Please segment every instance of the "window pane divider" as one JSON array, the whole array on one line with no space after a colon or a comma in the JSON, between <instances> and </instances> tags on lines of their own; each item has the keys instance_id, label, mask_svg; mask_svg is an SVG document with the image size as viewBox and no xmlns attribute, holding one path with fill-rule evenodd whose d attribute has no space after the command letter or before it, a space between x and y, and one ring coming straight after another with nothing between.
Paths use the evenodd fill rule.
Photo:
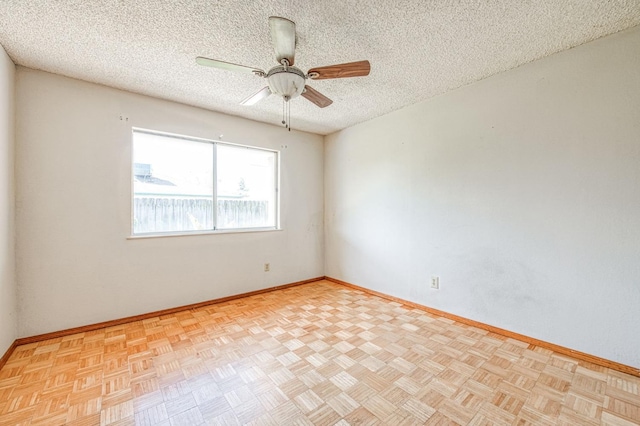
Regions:
<instances>
[{"instance_id":1,"label":"window pane divider","mask_svg":"<svg viewBox=\"0 0 640 426\"><path fill-rule=\"evenodd\" d=\"M213 163L212 184L213 192L212 218L213 230L218 230L218 202L217 195L218 197L217 182L217 176L218 172L217 161L217 153L218 143L213 141L212 159Z\"/></svg>"}]
</instances>

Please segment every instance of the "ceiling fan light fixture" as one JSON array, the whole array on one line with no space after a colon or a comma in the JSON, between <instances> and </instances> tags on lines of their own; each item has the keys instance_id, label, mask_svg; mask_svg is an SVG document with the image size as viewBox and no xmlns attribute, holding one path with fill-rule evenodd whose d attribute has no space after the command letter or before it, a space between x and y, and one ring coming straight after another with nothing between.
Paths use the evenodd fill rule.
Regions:
<instances>
[{"instance_id":1,"label":"ceiling fan light fixture","mask_svg":"<svg viewBox=\"0 0 640 426\"><path fill-rule=\"evenodd\" d=\"M287 100L292 99L298 96L303 92L305 85L305 75L302 71L295 67L291 67L277 66L268 71L267 78L269 87L272 93L279 95Z\"/></svg>"}]
</instances>

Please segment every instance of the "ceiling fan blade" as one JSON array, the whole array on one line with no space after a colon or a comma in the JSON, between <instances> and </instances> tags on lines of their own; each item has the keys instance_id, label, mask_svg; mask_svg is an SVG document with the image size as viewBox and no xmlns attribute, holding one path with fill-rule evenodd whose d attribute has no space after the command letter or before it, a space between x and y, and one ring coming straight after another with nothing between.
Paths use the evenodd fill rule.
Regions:
<instances>
[{"instance_id":1,"label":"ceiling fan blade","mask_svg":"<svg viewBox=\"0 0 640 426\"><path fill-rule=\"evenodd\" d=\"M316 105L321 108L325 108L333 103L333 101L314 89L308 85L305 85L305 89L301 95L302 96Z\"/></svg>"},{"instance_id":2,"label":"ceiling fan blade","mask_svg":"<svg viewBox=\"0 0 640 426\"><path fill-rule=\"evenodd\" d=\"M355 62L314 68L311 68L308 72L309 77L315 80L352 77L367 76L370 71L370 64L368 60Z\"/></svg>"},{"instance_id":3,"label":"ceiling fan blade","mask_svg":"<svg viewBox=\"0 0 640 426\"><path fill-rule=\"evenodd\" d=\"M212 59L201 57L196 57L196 63L200 65L212 67L231 71L235 71L251 73L261 75L265 74L263 70L257 68L245 66L227 62Z\"/></svg>"},{"instance_id":4,"label":"ceiling fan blade","mask_svg":"<svg viewBox=\"0 0 640 426\"><path fill-rule=\"evenodd\" d=\"M285 18L273 16L269 18L269 23L272 42L276 55L277 62L281 64L282 59L286 59L290 66L294 65L294 61L296 40L295 23L292 21Z\"/></svg>"},{"instance_id":5,"label":"ceiling fan blade","mask_svg":"<svg viewBox=\"0 0 640 426\"><path fill-rule=\"evenodd\" d=\"M267 97L272 93L268 85L262 89L254 94L241 101L241 104L249 106L253 105L258 102Z\"/></svg>"}]
</instances>

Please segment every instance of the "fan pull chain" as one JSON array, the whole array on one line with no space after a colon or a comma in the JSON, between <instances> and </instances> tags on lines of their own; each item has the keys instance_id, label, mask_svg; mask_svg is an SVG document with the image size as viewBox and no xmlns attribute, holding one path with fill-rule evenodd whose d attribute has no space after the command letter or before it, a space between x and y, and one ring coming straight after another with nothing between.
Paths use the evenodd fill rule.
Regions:
<instances>
[{"instance_id":1,"label":"fan pull chain","mask_svg":"<svg viewBox=\"0 0 640 426\"><path fill-rule=\"evenodd\" d=\"M291 131L290 122L290 97L286 96L283 96L283 103L282 124L290 131Z\"/></svg>"}]
</instances>

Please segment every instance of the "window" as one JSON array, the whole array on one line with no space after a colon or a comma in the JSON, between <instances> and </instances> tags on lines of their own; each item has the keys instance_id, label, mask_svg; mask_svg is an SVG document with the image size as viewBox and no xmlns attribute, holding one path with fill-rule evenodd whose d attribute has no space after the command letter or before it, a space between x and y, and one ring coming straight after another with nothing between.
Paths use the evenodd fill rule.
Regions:
<instances>
[{"instance_id":1,"label":"window","mask_svg":"<svg viewBox=\"0 0 640 426\"><path fill-rule=\"evenodd\" d=\"M276 229L278 222L278 152L264 149L134 129L133 134L133 235L173 233L177 234L232 230Z\"/></svg>"}]
</instances>

